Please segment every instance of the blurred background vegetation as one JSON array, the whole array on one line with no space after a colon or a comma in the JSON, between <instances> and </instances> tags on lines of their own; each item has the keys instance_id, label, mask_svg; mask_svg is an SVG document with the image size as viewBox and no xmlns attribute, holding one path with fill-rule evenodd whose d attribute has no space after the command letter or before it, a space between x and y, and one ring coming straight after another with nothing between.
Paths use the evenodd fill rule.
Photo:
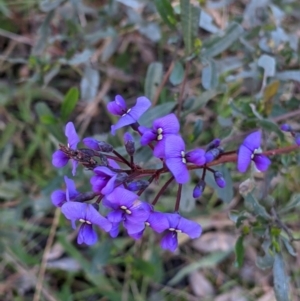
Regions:
<instances>
[{"instance_id":1,"label":"blurred background vegetation","mask_svg":"<svg viewBox=\"0 0 300 301\"><path fill-rule=\"evenodd\" d=\"M73 121L81 137L90 135L107 140L118 148L122 146L122 132L113 138L108 136L114 117L107 114L106 105L118 93L133 104L137 96L146 95L152 100L153 108L142 118L142 124L150 125L152 119L178 109L178 101L184 100L181 115L183 135L190 147L207 145L215 136L223 139L222 145L228 150L235 150L247 132L257 128L263 128L265 140L264 148L274 148L294 143L290 137L280 132L278 124L289 121L296 130L300 130L300 70L299 66L300 4L298 0L213 0L189 1L143 0L0 0L0 271L0 299L4 301L17 300L64 300L101 300L124 301L161 300L270 301L277 300L300 300L300 258L297 254L300 244L290 238L300 236L299 208L300 200L300 152L272 158L272 167L265 176L252 171L246 176L237 173L233 164L222 167L228 186L223 190L217 189L212 178L204 194L199 200L192 199L192 191L197 179L197 172L190 184L184 186L181 210L184 215L199 222L205 231L202 237L193 241L180 236L180 248L173 254L160 250L158 237L148 233L142 240L136 242L124 235L112 240L108 235L102 233L100 242L92 247L78 246L75 239L76 235L68 223L52 205L50 195L53 190L64 187L63 176L69 169L55 170L51 164L51 155L58 145L65 142L63 128L66 121ZM158 204L159 209L171 211L174 206L176 192L170 189ZM89 191L88 172L81 170L76 180L80 191ZM239 192L239 185L247 178L256 189L250 196ZM140 163L151 162L151 152L141 148L136 156ZM152 185L143 198L151 201L160 185Z\"/></svg>"}]
</instances>

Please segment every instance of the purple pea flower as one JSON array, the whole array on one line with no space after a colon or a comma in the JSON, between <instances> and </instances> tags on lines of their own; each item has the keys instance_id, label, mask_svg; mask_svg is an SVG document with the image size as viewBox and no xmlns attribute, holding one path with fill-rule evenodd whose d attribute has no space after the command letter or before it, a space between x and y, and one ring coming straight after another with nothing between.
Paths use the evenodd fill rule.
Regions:
<instances>
[{"instance_id":1,"label":"purple pea flower","mask_svg":"<svg viewBox=\"0 0 300 301\"><path fill-rule=\"evenodd\" d=\"M144 222L148 219L150 212L149 208L146 203L140 201L135 193L120 187L116 187L112 193L106 196L103 200L103 205L113 210L107 215L107 219L115 225L123 222L124 227L127 229L128 234L136 233L142 231L145 227Z\"/></svg>"},{"instance_id":2,"label":"purple pea flower","mask_svg":"<svg viewBox=\"0 0 300 301\"><path fill-rule=\"evenodd\" d=\"M177 237L178 233L184 233L188 235L192 239L196 238L200 236L202 232L202 230L201 226L197 223L184 218L177 213L168 213L166 214L165 214L167 218L169 223L169 227L168 228L169 232L165 235L161 241L161 247L164 249L170 250L170 251L174 252L178 246L178 241Z\"/></svg>"},{"instance_id":3,"label":"purple pea flower","mask_svg":"<svg viewBox=\"0 0 300 301\"><path fill-rule=\"evenodd\" d=\"M172 173L178 183L182 184L186 183L189 179L189 172L187 168L187 163L193 163L200 166L206 163L205 155L205 151L201 149L196 149L185 153L185 145L183 139L179 136L173 135L167 136L165 147L165 158L166 158L165 162L169 169Z\"/></svg>"},{"instance_id":4,"label":"purple pea flower","mask_svg":"<svg viewBox=\"0 0 300 301\"><path fill-rule=\"evenodd\" d=\"M65 136L67 137L68 143L68 147L72 149L72 150L76 150L77 146L77 145L80 141L79 137L78 136L73 123L69 121L66 125L65 130ZM52 163L55 167L59 168L63 167L68 163L69 159L69 158L65 153L60 150L58 150L53 153L52 158ZM72 172L73 176L75 175L77 166L78 166L78 162L75 160L71 159L72 161Z\"/></svg>"},{"instance_id":5,"label":"purple pea flower","mask_svg":"<svg viewBox=\"0 0 300 301\"><path fill-rule=\"evenodd\" d=\"M51 194L51 198L53 205L57 207L61 207L65 202L69 202L80 194L76 189L76 187L74 181L70 179L66 176L64 176L64 180L66 185L66 191L61 190L57 190L55 191Z\"/></svg>"},{"instance_id":6,"label":"purple pea flower","mask_svg":"<svg viewBox=\"0 0 300 301\"><path fill-rule=\"evenodd\" d=\"M298 146L300 146L300 133L296 133L295 136L295 141Z\"/></svg>"},{"instance_id":7,"label":"purple pea flower","mask_svg":"<svg viewBox=\"0 0 300 301\"><path fill-rule=\"evenodd\" d=\"M292 132L293 131L290 125L288 124L282 124L280 127L281 130L287 132Z\"/></svg>"},{"instance_id":8,"label":"purple pea flower","mask_svg":"<svg viewBox=\"0 0 300 301\"><path fill-rule=\"evenodd\" d=\"M94 245L97 241L97 234L92 225L96 225L108 233L112 227L112 223L105 218L96 210L92 204L81 203L77 202L68 202L63 204L61 208L62 213L64 214L66 218L72 221L78 220L82 223L79 230L77 239L77 243L80 244L84 243L88 245Z\"/></svg>"},{"instance_id":9,"label":"purple pea flower","mask_svg":"<svg viewBox=\"0 0 300 301\"><path fill-rule=\"evenodd\" d=\"M97 167L93 170L95 174L92 178L91 176L90 182L92 186L92 190L97 193L101 194L106 195L112 192L114 188L116 180L117 180L118 173L117 173L106 167L102 166L98 167Z\"/></svg>"},{"instance_id":10,"label":"purple pea flower","mask_svg":"<svg viewBox=\"0 0 300 301\"><path fill-rule=\"evenodd\" d=\"M111 126L111 131L112 135L115 135L116 130L125 126L128 125L136 123L141 116L150 108L151 104L150 100L144 96L140 97L137 98L137 100L136 105L131 108L127 108L125 101L122 96L118 95L117 94L114 101L108 103L107 106L108 111L113 114L121 117L116 124Z\"/></svg>"},{"instance_id":11,"label":"purple pea flower","mask_svg":"<svg viewBox=\"0 0 300 301\"><path fill-rule=\"evenodd\" d=\"M140 126L139 129L142 133L141 142L142 145L147 145L153 141L157 141L156 145L153 152L154 156L162 159L165 155L165 148L166 138L171 135L177 135L180 129L180 125L178 120L175 114L169 114L161 118L154 120L153 124L152 129L146 129Z\"/></svg>"},{"instance_id":12,"label":"purple pea flower","mask_svg":"<svg viewBox=\"0 0 300 301\"><path fill-rule=\"evenodd\" d=\"M255 164L256 168L260 171L266 171L271 162L265 155L261 155L260 153L261 133L260 131L256 131L247 136L241 145L238 152L237 167L237 169L241 172L246 172L247 169L251 162L251 159Z\"/></svg>"}]
</instances>

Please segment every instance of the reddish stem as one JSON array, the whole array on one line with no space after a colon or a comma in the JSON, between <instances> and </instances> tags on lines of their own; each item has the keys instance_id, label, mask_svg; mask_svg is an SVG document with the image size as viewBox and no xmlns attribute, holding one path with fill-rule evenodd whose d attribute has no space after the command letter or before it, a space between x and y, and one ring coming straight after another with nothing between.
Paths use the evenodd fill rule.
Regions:
<instances>
[{"instance_id":1,"label":"reddish stem","mask_svg":"<svg viewBox=\"0 0 300 301\"><path fill-rule=\"evenodd\" d=\"M121 159L123 163L124 163L128 166L131 167L131 166L130 162L115 150L113 150L113 152L117 157Z\"/></svg>"},{"instance_id":2,"label":"reddish stem","mask_svg":"<svg viewBox=\"0 0 300 301\"><path fill-rule=\"evenodd\" d=\"M156 204L159 198L163 193L171 182L173 181L174 177L173 175L162 187L161 189L156 196L152 203L153 207Z\"/></svg>"},{"instance_id":3,"label":"reddish stem","mask_svg":"<svg viewBox=\"0 0 300 301\"><path fill-rule=\"evenodd\" d=\"M176 200L175 208L175 212L179 211L180 202L182 189L182 184L179 184L178 187L177 195Z\"/></svg>"}]
</instances>

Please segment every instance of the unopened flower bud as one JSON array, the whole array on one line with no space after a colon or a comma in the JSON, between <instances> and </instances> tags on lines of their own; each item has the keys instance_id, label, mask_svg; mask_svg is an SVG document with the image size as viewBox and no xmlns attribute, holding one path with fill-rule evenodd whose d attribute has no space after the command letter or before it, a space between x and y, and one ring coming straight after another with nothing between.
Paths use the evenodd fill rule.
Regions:
<instances>
[{"instance_id":1,"label":"unopened flower bud","mask_svg":"<svg viewBox=\"0 0 300 301\"><path fill-rule=\"evenodd\" d=\"M131 134L127 132L124 135L125 148L126 148L127 153L131 156L133 156L135 152L135 145L134 140Z\"/></svg>"},{"instance_id":2,"label":"unopened flower bud","mask_svg":"<svg viewBox=\"0 0 300 301\"><path fill-rule=\"evenodd\" d=\"M202 194L205 188L206 184L204 181L205 180L200 180L196 185L193 191L193 197L196 198L200 197Z\"/></svg>"},{"instance_id":3,"label":"unopened flower bud","mask_svg":"<svg viewBox=\"0 0 300 301\"><path fill-rule=\"evenodd\" d=\"M207 152L212 149L217 148L219 147L221 140L218 138L216 138L207 145L206 150Z\"/></svg>"},{"instance_id":4,"label":"unopened flower bud","mask_svg":"<svg viewBox=\"0 0 300 301\"><path fill-rule=\"evenodd\" d=\"M215 171L214 173L214 177L215 181L220 188L224 188L226 186L226 182L221 172L219 171Z\"/></svg>"},{"instance_id":5,"label":"unopened flower bud","mask_svg":"<svg viewBox=\"0 0 300 301\"><path fill-rule=\"evenodd\" d=\"M94 150L103 152L107 153L112 151L113 149L113 147L109 144L103 141L99 141L93 138L89 137L87 138L85 138L82 140L85 145L90 148Z\"/></svg>"},{"instance_id":6,"label":"unopened flower bud","mask_svg":"<svg viewBox=\"0 0 300 301\"><path fill-rule=\"evenodd\" d=\"M118 183L122 183L125 182L128 177L128 174L123 172L122 172L118 174L116 178L116 182Z\"/></svg>"},{"instance_id":7,"label":"unopened flower bud","mask_svg":"<svg viewBox=\"0 0 300 301\"><path fill-rule=\"evenodd\" d=\"M135 181L128 184L127 185L128 190L133 191L137 191L141 189L143 189L147 187L148 187L149 183L149 181L145 180L138 180L140 181Z\"/></svg>"},{"instance_id":8,"label":"unopened flower bud","mask_svg":"<svg viewBox=\"0 0 300 301\"><path fill-rule=\"evenodd\" d=\"M206 163L209 163L216 159L224 152L223 148L219 147L220 148L214 148L206 152L205 156L206 158Z\"/></svg>"},{"instance_id":9,"label":"unopened flower bud","mask_svg":"<svg viewBox=\"0 0 300 301\"><path fill-rule=\"evenodd\" d=\"M288 124L282 124L280 127L281 130L287 132L291 132L292 130L291 126Z\"/></svg>"}]
</instances>

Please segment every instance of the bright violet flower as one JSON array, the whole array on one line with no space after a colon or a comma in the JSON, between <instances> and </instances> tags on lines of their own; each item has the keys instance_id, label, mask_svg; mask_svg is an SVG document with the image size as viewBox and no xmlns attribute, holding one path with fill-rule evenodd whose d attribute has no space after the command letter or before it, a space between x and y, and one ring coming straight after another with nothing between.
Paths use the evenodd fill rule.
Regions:
<instances>
[{"instance_id":1,"label":"bright violet flower","mask_svg":"<svg viewBox=\"0 0 300 301\"><path fill-rule=\"evenodd\" d=\"M153 123L152 129L146 129L143 127L139 127L139 129L142 133L141 142L142 145L146 145L152 142L152 141L156 141L157 143L154 149L153 153L155 157L162 158L165 156L165 146L166 138L171 135L177 135L180 129L180 125L178 120L175 114L170 114L155 120Z\"/></svg>"},{"instance_id":2,"label":"bright violet flower","mask_svg":"<svg viewBox=\"0 0 300 301\"><path fill-rule=\"evenodd\" d=\"M260 153L261 133L260 131L256 131L247 136L240 147L238 152L237 169L241 172L246 172L247 169L251 162L251 159L255 164L256 168L260 171L266 171L271 162L265 155L261 155Z\"/></svg>"},{"instance_id":3,"label":"bright violet flower","mask_svg":"<svg viewBox=\"0 0 300 301\"><path fill-rule=\"evenodd\" d=\"M205 155L205 151L201 149L196 149L192 151L185 153L185 145L183 139L179 136L173 135L167 136L165 147L165 155L166 161L165 159L166 164L172 173L178 183L182 184L186 183L189 179L189 172L187 168L187 163L193 163L200 166L206 163Z\"/></svg>"},{"instance_id":4,"label":"bright violet flower","mask_svg":"<svg viewBox=\"0 0 300 301\"><path fill-rule=\"evenodd\" d=\"M166 214L165 214L167 218L169 223L169 227L168 228L169 232L164 236L161 242L161 247L164 249L170 250L170 251L174 252L178 246L178 241L177 237L178 233L184 233L188 235L192 239L196 238L200 236L202 232L202 230L201 226L197 223L184 218L177 213L168 213Z\"/></svg>"},{"instance_id":5,"label":"bright violet flower","mask_svg":"<svg viewBox=\"0 0 300 301\"><path fill-rule=\"evenodd\" d=\"M55 191L51 194L51 198L53 205L57 207L61 207L65 202L69 202L80 194L76 189L75 182L67 177L68 176L64 176L64 180L66 185L66 191L61 190L57 190Z\"/></svg>"},{"instance_id":6,"label":"bright violet flower","mask_svg":"<svg viewBox=\"0 0 300 301\"><path fill-rule=\"evenodd\" d=\"M108 168L109 167L99 166L101 167L97 167L93 170L95 174L92 178L91 176L90 182L92 186L92 190L97 193L101 194L106 195L112 192L114 188L116 180L117 180L118 173L115 172Z\"/></svg>"},{"instance_id":7,"label":"bright violet flower","mask_svg":"<svg viewBox=\"0 0 300 301\"><path fill-rule=\"evenodd\" d=\"M149 208L146 203L140 201L135 193L120 187L116 187L112 193L106 196L103 200L103 205L113 210L107 215L107 219L114 224L120 224L122 221L124 226L127 230L128 234L136 233L142 231L145 227L144 222L148 219L150 212Z\"/></svg>"},{"instance_id":8,"label":"bright violet flower","mask_svg":"<svg viewBox=\"0 0 300 301\"><path fill-rule=\"evenodd\" d=\"M76 150L77 146L77 145L80 141L79 137L78 136L73 123L72 122L68 122L65 128L65 136L67 137L68 143L68 147L72 149L72 150ZM55 167L59 168L63 167L68 163L69 159L69 158L65 153L60 150L58 150L53 153L52 158L52 163ZM78 166L78 162L77 161L72 159L72 172L73 176L75 175L77 166Z\"/></svg>"},{"instance_id":9,"label":"bright violet flower","mask_svg":"<svg viewBox=\"0 0 300 301\"><path fill-rule=\"evenodd\" d=\"M105 218L95 209L93 205L84 203L74 202L68 202L63 204L61 208L62 213L64 214L66 218L72 221L78 220L82 223L79 230L77 240L78 244L84 243L88 245L94 245L97 241L97 234L92 225L96 225L108 233L112 227L112 223Z\"/></svg>"},{"instance_id":10,"label":"bright violet flower","mask_svg":"<svg viewBox=\"0 0 300 301\"><path fill-rule=\"evenodd\" d=\"M118 122L114 125L111 126L111 131L112 135L115 135L116 130L125 126L128 125L136 123L141 116L150 108L151 104L150 100L144 96L140 97L137 98L137 100L136 105L131 108L127 108L125 101L122 96L118 95L117 94L114 101L108 103L107 106L108 111L113 114L121 117Z\"/></svg>"},{"instance_id":11,"label":"bright violet flower","mask_svg":"<svg viewBox=\"0 0 300 301\"><path fill-rule=\"evenodd\" d=\"M109 153L107 152L111 152L113 149L113 147L109 144L103 141L99 141L91 137L86 137L88 138L85 138L81 141L85 144L84 145L94 150Z\"/></svg>"},{"instance_id":12,"label":"bright violet flower","mask_svg":"<svg viewBox=\"0 0 300 301\"><path fill-rule=\"evenodd\" d=\"M300 133L296 133L295 136L295 141L298 146L300 146Z\"/></svg>"}]
</instances>

